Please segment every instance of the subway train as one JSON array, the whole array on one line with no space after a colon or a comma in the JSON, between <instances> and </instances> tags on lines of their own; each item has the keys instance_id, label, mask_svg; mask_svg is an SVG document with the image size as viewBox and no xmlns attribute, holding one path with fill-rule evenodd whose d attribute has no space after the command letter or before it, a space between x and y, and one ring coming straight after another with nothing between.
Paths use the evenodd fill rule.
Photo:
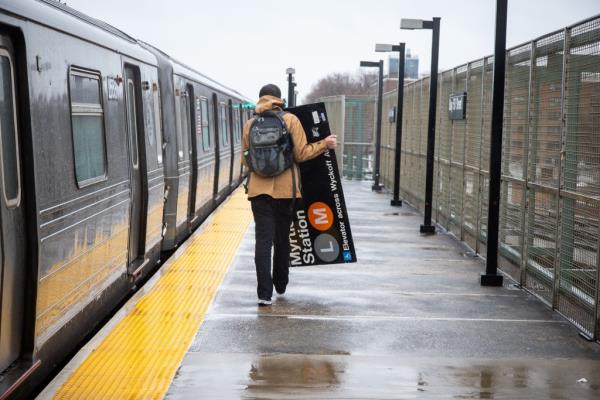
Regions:
<instances>
[{"instance_id":1,"label":"subway train","mask_svg":"<svg viewBox=\"0 0 600 400\"><path fill-rule=\"evenodd\" d=\"M27 398L73 352L158 265L239 185L245 174L240 161L242 126L252 113L249 99L146 44L99 20L89 17L55 0L0 0L0 278L0 398Z\"/></svg>"}]
</instances>

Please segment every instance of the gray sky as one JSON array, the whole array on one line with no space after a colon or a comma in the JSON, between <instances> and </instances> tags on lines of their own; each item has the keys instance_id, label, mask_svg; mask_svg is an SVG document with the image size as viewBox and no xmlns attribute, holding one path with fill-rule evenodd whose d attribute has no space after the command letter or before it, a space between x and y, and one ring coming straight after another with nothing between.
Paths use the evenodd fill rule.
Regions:
<instances>
[{"instance_id":1,"label":"gray sky","mask_svg":"<svg viewBox=\"0 0 600 400\"><path fill-rule=\"evenodd\" d=\"M68 5L92 16L104 20L130 34L152 44L209 76L253 99L257 96L259 88L265 83L275 83L287 94L286 67L295 67L300 100L318 79L332 72L356 72L360 60L388 59L386 53L374 53L374 44L404 41L412 52L420 57L420 73L430 71L431 31L401 31L398 26L401 18L422 18L441 17L440 70L446 69L493 53L495 0L305 0L293 2L267 0L230 0L226 1L202 0L66 0ZM600 13L600 0L509 0L508 31L508 47L513 46Z\"/></svg>"}]
</instances>

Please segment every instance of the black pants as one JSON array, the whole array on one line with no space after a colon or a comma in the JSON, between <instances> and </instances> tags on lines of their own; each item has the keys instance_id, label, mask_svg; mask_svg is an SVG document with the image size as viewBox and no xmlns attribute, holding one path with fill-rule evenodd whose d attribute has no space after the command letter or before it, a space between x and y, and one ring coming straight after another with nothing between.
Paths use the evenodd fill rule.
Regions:
<instances>
[{"instance_id":1,"label":"black pants","mask_svg":"<svg viewBox=\"0 0 600 400\"><path fill-rule=\"evenodd\" d=\"M284 290L288 282L289 268L290 263L289 258L290 247L289 242L289 233L292 217L291 205L292 199L275 199L266 195L261 195L250 199L255 225L255 263L258 283L257 292L259 299L270 300L273 292L273 284L280 291ZM274 245L273 260L273 275L271 278L271 249Z\"/></svg>"}]
</instances>

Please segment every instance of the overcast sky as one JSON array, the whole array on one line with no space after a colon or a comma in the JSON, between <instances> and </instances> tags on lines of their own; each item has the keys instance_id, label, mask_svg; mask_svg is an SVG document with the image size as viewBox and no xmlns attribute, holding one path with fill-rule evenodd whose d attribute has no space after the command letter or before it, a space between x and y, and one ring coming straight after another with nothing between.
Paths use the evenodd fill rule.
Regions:
<instances>
[{"instance_id":1,"label":"overcast sky","mask_svg":"<svg viewBox=\"0 0 600 400\"><path fill-rule=\"evenodd\" d=\"M286 93L286 67L295 67L300 100L317 80L331 72L356 72L360 60L387 59L387 54L373 52L375 43L406 42L407 48L420 58L420 73L430 71L431 31L401 31L398 26L401 18L429 19L441 16L440 71L493 53L495 0L304 0L292 2L268 0L101 0L65 0L69 6L109 23L134 36L152 44L209 76L253 99L257 96L259 88L265 83L275 83ZM513 46L600 13L600 0L509 0L507 46Z\"/></svg>"}]
</instances>

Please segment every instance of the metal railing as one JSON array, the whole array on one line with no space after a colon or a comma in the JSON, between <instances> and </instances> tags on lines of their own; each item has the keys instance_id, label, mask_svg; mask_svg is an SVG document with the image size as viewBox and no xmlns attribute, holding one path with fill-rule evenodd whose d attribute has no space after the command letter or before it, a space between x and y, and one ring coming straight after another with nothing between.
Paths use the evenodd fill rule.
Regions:
<instances>
[{"instance_id":1,"label":"metal railing","mask_svg":"<svg viewBox=\"0 0 600 400\"><path fill-rule=\"evenodd\" d=\"M597 340L600 336L600 16L582 22L507 50L505 91L499 262L502 269L522 285L569 319L586 335ZM486 234L493 57L485 57L439 74L433 216L439 224L481 254L485 254ZM421 210L424 206L426 147L429 79L425 78L404 85L404 106L401 177L401 197ZM395 145L394 136L395 123L384 118L382 128L382 183L392 190ZM450 94L467 92L466 120L450 120L447 107ZM396 91L384 95L383 106L384 116L396 104Z\"/></svg>"}]
</instances>

